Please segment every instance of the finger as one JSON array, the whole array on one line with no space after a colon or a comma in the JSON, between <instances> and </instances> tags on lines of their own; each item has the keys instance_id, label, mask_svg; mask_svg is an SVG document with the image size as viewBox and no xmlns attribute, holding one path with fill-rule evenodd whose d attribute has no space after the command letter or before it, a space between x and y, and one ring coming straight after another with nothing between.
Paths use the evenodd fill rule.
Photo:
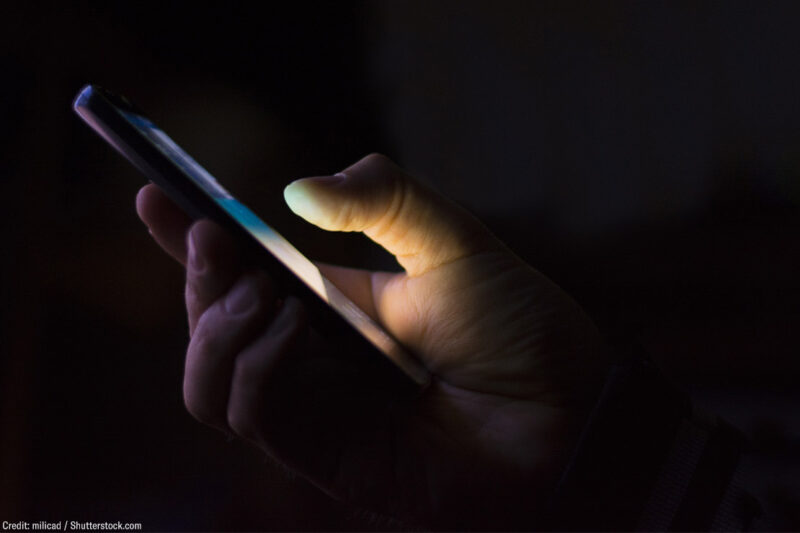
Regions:
<instances>
[{"instance_id":1,"label":"finger","mask_svg":"<svg viewBox=\"0 0 800 533\"><path fill-rule=\"evenodd\" d=\"M204 312L190 341L186 356L183 390L185 404L189 412L197 419L209 425L228 431L227 406L235 358L258 334L268 320L274 306L270 282L266 275L260 272L244 274L225 296L217 301Z\"/></svg>"},{"instance_id":2,"label":"finger","mask_svg":"<svg viewBox=\"0 0 800 533\"><path fill-rule=\"evenodd\" d=\"M333 231L361 231L396 256L409 275L418 275L444 264L481 251L499 247L500 243L468 212L412 178L384 156L374 154L366 157L337 175L302 179L291 183L284 191L286 202L295 213L321 228Z\"/></svg>"},{"instance_id":3,"label":"finger","mask_svg":"<svg viewBox=\"0 0 800 533\"><path fill-rule=\"evenodd\" d=\"M301 302L296 297L289 297L284 302L279 311L265 332L239 354L234 363L227 409L227 422L232 431L244 438L266 447L264 422L268 419L265 409L276 409L268 404L267 397L270 390L270 378L275 375L276 369L291 352L306 323L305 311ZM297 420L298 425L305 421Z\"/></svg>"},{"instance_id":4,"label":"finger","mask_svg":"<svg viewBox=\"0 0 800 533\"><path fill-rule=\"evenodd\" d=\"M239 275L241 266L238 248L228 234L216 224L207 220L200 220L192 225L186 237L187 258L186 265L186 283L185 298L190 332L191 336L201 315L224 293L228 290Z\"/></svg>"},{"instance_id":5,"label":"finger","mask_svg":"<svg viewBox=\"0 0 800 533\"><path fill-rule=\"evenodd\" d=\"M182 264L186 264L186 233L191 223L191 218L179 208L163 193L159 187L153 184L148 184L141 189L137 195L136 202L136 209L140 218L149 229L155 241L170 255Z\"/></svg>"},{"instance_id":6,"label":"finger","mask_svg":"<svg viewBox=\"0 0 800 533\"><path fill-rule=\"evenodd\" d=\"M314 346L314 334L306 326L306 312L299 300L289 297L266 332L240 353L234 364L227 415L228 426L238 435L257 444L277 461L301 474L316 484L335 491L344 486L351 487L363 482L365 477L384 478L391 473L383 467L393 445L384 432L375 432L389 422L388 406L396 404L397 398L381 379L373 379L344 354L337 353L334 347L323 345ZM359 472L364 475L355 483L343 482ZM351 457L361 461L358 465L351 463ZM344 473L337 465L350 468Z\"/></svg>"}]
</instances>

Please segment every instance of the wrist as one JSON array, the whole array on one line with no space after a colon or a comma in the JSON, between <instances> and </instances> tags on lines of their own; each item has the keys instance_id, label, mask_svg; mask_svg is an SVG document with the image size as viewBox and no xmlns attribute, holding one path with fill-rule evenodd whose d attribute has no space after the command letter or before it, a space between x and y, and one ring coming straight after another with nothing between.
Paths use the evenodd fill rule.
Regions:
<instances>
[{"instance_id":1,"label":"wrist","mask_svg":"<svg viewBox=\"0 0 800 533\"><path fill-rule=\"evenodd\" d=\"M736 491L732 481L744 441L738 432L720 420L702 415L694 410L688 397L662 376L653 363L637 354L613 367L568 464L548 505L542 524L547 529L674 530L702 530L721 526L730 529L744 528L753 516L755 508L744 501L742 493ZM739 499L732 514L724 512L725 503L732 498Z\"/></svg>"}]
</instances>

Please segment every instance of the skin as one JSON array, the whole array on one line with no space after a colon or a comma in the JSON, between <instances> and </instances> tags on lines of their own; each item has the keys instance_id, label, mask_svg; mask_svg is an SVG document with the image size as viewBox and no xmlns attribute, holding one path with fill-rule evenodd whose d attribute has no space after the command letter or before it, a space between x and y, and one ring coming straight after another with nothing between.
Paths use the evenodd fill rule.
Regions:
<instances>
[{"instance_id":1,"label":"skin","mask_svg":"<svg viewBox=\"0 0 800 533\"><path fill-rule=\"evenodd\" d=\"M419 183L382 155L369 155L337 175L303 179L288 185L285 195L291 209L311 223L330 231L361 231L395 255L404 273L371 272L320 264L324 274L414 354L433 374L432 384L412 398L391 406L364 400L382 385L353 377L334 363L310 379L291 369L335 357L335 349L316 338L307 325L303 303L291 296L279 301L270 277L243 264L232 241L219 226L204 220L193 223L154 185L143 187L137 198L137 211L160 247L186 267L186 303L190 336L186 357L183 398L190 413L201 421L252 442L277 461L306 478L336 498L425 527L451 529L532 529L569 456L609 363L598 331L577 304L543 275L519 259L463 209Z\"/></svg>"}]
</instances>

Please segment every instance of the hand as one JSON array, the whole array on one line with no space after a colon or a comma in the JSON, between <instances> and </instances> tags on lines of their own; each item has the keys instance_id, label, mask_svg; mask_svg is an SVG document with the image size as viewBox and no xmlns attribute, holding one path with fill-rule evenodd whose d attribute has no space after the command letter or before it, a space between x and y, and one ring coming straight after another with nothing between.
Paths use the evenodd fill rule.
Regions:
<instances>
[{"instance_id":1,"label":"hand","mask_svg":"<svg viewBox=\"0 0 800 533\"><path fill-rule=\"evenodd\" d=\"M421 394L388 410L365 401L381 384L340 380L326 371L307 381L290 373L298 361L325 358L331 347L315 346L305 323L303 304L291 297L277 303L267 275L245 269L233 243L219 227L205 220L194 224L153 185L143 188L136 202L139 214L158 243L187 268L186 301L191 339L187 353L183 393L188 410L202 421L248 439L337 498L430 527L465 528L530 527L559 476L608 363L598 331L577 304L550 281L513 254L468 213L416 181L384 157L371 154L338 175L301 179L289 185L284 193L291 209L309 222L329 231L361 231L395 255L404 273L371 272L323 265L323 273L421 360L435 378Z\"/></svg>"}]
</instances>

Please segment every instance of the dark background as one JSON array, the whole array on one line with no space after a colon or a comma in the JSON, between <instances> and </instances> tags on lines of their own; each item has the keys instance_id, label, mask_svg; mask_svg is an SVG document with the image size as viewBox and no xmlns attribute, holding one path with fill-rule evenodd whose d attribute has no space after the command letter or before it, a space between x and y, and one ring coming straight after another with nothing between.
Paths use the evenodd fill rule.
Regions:
<instances>
[{"instance_id":1,"label":"dark background","mask_svg":"<svg viewBox=\"0 0 800 533\"><path fill-rule=\"evenodd\" d=\"M297 221L282 204L281 188L296 177L334 173L372 150L384 152L424 180L470 208L519 253L576 297L611 338L639 339L669 375L693 394L698 404L725 417L753 437L760 454L749 462L745 479L767 508L789 517L777 526L798 529L800 326L800 4L793 2L632 2L602 3L462 2L201 4L156 2L31 4L2 7L0 39L3 81L0 91L0 222L2 226L0 336L0 520L123 520L162 530L374 529L388 527L330 500L248 448L194 422L181 406L182 359L187 337L182 306L182 271L153 244L133 211L134 196L144 179L71 114L71 99L89 81L128 95L229 188L314 258L361 266L386 266L386 257L357 236L326 235Z\"/></svg>"}]
</instances>

